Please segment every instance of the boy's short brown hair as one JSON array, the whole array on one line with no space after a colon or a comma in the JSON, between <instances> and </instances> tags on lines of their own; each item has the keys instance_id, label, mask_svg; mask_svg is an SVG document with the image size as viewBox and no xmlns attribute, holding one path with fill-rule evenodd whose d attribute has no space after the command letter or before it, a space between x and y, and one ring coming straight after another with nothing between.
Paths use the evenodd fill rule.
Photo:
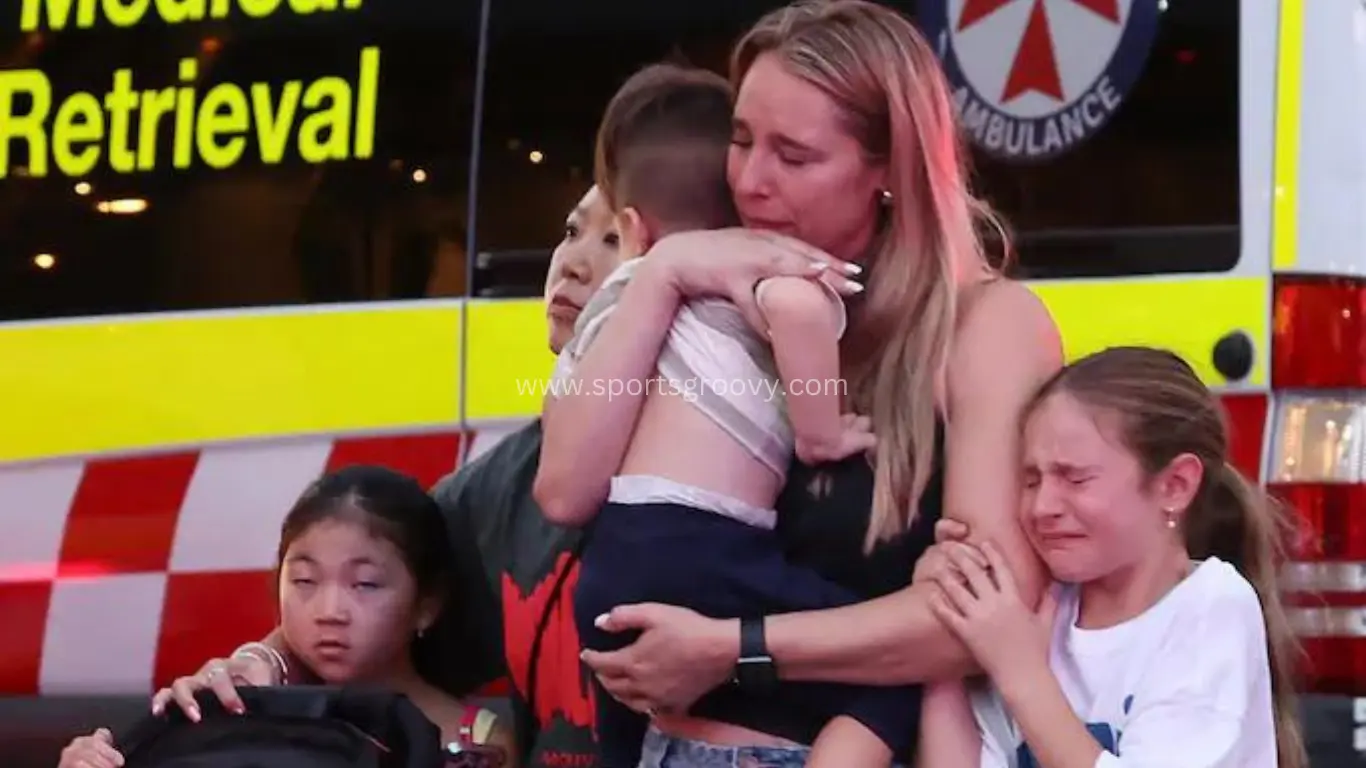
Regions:
<instances>
[{"instance_id":1,"label":"boy's short brown hair","mask_svg":"<svg viewBox=\"0 0 1366 768\"><path fill-rule=\"evenodd\" d=\"M726 157L732 131L733 90L724 77L704 69L664 63L647 66L628 79L609 102L598 130L595 163L595 180L613 211L632 206L655 221L664 232L732 226L738 221L726 176Z\"/></svg>"}]
</instances>

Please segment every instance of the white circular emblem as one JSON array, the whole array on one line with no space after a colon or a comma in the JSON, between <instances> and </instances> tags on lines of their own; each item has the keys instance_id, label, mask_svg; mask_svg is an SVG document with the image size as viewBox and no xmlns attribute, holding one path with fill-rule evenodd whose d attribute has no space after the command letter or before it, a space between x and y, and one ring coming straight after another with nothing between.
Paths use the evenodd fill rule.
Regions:
<instances>
[{"instance_id":1,"label":"white circular emblem","mask_svg":"<svg viewBox=\"0 0 1366 768\"><path fill-rule=\"evenodd\" d=\"M1155 33L1158 0L922 0L921 21L941 51L963 122L974 141L995 156L1037 160L1063 152L1098 130L1115 110L1142 70Z\"/></svg>"}]
</instances>

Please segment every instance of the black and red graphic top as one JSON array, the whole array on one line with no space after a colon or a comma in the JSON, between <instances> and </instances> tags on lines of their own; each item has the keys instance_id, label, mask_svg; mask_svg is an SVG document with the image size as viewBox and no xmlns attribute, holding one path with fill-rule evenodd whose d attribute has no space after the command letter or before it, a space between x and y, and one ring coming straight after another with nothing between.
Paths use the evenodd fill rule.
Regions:
<instances>
[{"instance_id":1,"label":"black and red graphic top","mask_svg":"<svg viewBox=\"0 0 1366 768\"><path fill-rule=\"evenodd\" d=\"M580 531L548 523L531 495L543 436L539 419L514 433L437 485L433 493L444 513L454 549L456 579L462 593L455 595L448 616L474 618L479 642L462 643L464 658L448 660L468 680L470 675L483 682L507 680L519 738L531 768L593 768L599 764L594 737L591 683L579 658L580 645L573 619L572 597L577 571Z\"/></svg>"}]
</instances>

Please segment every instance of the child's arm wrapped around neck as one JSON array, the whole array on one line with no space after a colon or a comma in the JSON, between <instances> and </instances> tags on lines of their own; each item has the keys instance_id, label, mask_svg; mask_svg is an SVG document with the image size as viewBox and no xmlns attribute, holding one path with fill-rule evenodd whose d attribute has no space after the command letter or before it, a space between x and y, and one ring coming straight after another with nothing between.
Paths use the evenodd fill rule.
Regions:
<instances>
[{"instance_id":1,"label":"child's arm wrapped around neck","mask_svg":"<svg viewBox=\"0 0 1366 768\"><path fill-rule=\"evenodd\" d=\"M848 322L841 297L821 280L798 277L776 277L760 281L755 287L756 299L766 324L785 398L788 416L793 428L797 457L805 463L812 464L838 460L873 447L875 443L868 418L844 412L845 386L840 372L839 343Z\"/></svg>"}]
</instances>

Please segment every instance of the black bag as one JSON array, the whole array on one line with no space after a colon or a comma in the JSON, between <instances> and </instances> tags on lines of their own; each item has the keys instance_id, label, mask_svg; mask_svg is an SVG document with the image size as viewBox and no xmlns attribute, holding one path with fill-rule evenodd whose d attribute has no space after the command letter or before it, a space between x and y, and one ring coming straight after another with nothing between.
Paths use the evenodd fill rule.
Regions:
<instances>
[{"instance_id":1,"label":"black bag","mask_svg":"<svg viewBox=\"0 0 1366 768\"><path fill-rule=\"evenodd\" d=\"M244 687L237 689L247 710L242 716L225 710L211 690L196 694L202 717L200 723L191 722L175 704L168 705L166 714L146 717L115 737L115 745L125 757L125 768L442 768L445 764L439 730L405 697L390 691L364 687L287 686L264 688Z\"/></svg>"}]
</instances>

